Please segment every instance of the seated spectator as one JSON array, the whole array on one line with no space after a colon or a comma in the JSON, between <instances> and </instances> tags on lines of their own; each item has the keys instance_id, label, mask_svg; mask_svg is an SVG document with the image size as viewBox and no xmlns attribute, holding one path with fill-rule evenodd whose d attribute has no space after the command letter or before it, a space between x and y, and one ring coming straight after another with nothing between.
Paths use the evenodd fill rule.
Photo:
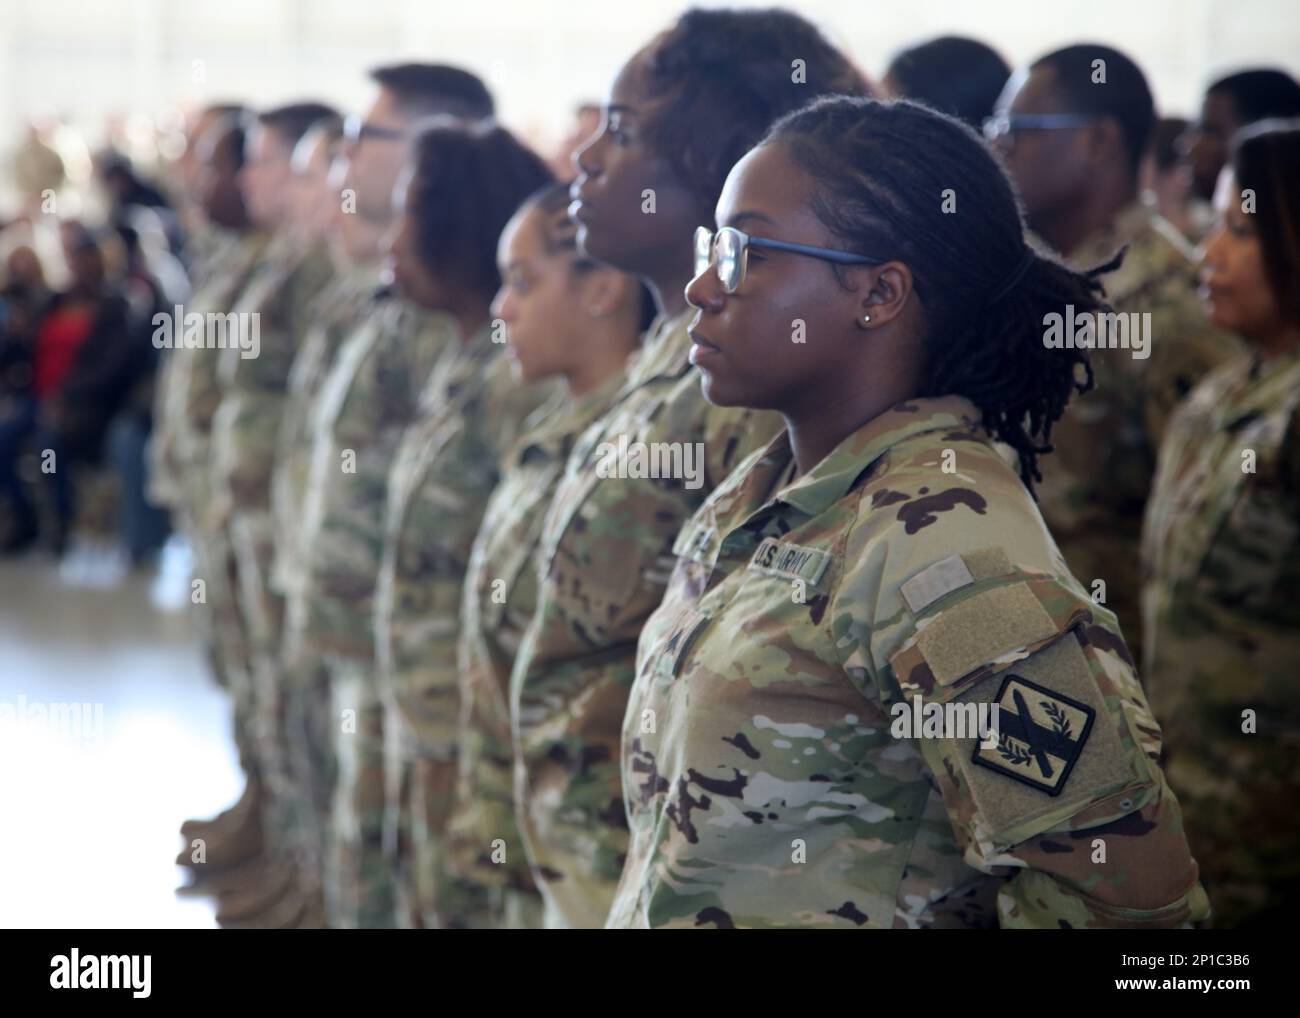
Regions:
<instances>
[{"instance_id":1,"label":"seated spectator","mask_svg":"<svg viewBox=\"0 0 1300 1018\"><path fill-rule=\"evenodd\" d=\"M12 248L6 261L4 283L0 293L0 449L10 449L31 431L31 367L34 323L48 296L42 266L33 249L24 243ZM7 525L6 540L22 543L27 521L23 511L25 501L16 472L6 469L7 460L0 464L0 513Z\"/></svg>"},{"instance_id":2,"label":"seated spectator","mask_svg":"<svg viewBox=\"0 0 1300 1018\"><path fill-rule=\"evenodd\" d=\"M14 550L32 543L39 534L36 510L18 475L18 461L33 438L42 455L42 475L48 479L55 513L54 547L61 552L73 518L73 493L68 470L74 462L98 462L106 427L124 397L131 369L128 302L106 279L103 253L91 233L79 223L64 225L63 241L71 279L70 288L51 297L34 322L30 390L16 401L15 407L0 435L0 489L8 493L15 517L5 550Z\"/></svg>"},{"instance_id":3,"label":"seated spectator","mask_svg":"<svg viewBox=\"0 0 1300 1018\"><path fill-rule=\"evenodd\" d=\"M145 451L151 430L155 380L161 354L152 343L154 314L170 309L170 304L144 253L139 233L132 226L118 224L115 234L122 247L124 263L123 292L128 304L128 349L122 378L121 405L108 428L105 450L118 482L120 534L133 562L139 564L158 551L168 535L167 513L147 499Z\"/></svg>"},{"instance_id":4,"label":"seated spectator","mask_svg":"<svg viewBox=\"0 0 1300 1018\"><path fill-rule=\"evenodd\" d=\"M180 223L168 199L159 188L143 179L137 172L129 158L118 152L110 150L96 158L96 174L107 194L111 207L111 219L121 220L134 208L148 208L154 210L164 224L170 247L173 251L181 251L182 239Z\"/></svg>"}]
</instances>

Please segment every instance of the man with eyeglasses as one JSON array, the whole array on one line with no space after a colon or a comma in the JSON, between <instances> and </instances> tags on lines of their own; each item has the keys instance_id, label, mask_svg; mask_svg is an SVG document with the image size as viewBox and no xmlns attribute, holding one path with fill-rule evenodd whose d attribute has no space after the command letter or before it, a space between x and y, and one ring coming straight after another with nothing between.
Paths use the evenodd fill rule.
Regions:
<instances>
[{"instance_id":1,"label":"man with eyeglasses","mask_svg":"<svg viewBox=\"0 0 1300 1018\"><path fill-rule=\"evenodd\" d=\"M372 71L378 93L364 115L346 120L341 151L340 240L353 269L357 300L330 302L339 319L326 325L336 333L332 362L322 376L311 411L313 435L300 542L303 560L285 570L288 589L285 665L306 675L317 662L328 675L336 774L325 866L325 911L330 927L388 927L410 924L407 904L394 901L393 839L385 846L385 783L401 776L384 773L383 714L375 682L372 598L379 569L388 472L398 439L416 415L417 397L438 352L455 336L449 322L430 316L392 294L381 265L386 235L392 226L394 190L407 158L407 143L421 119L441 115L475 121L493 116L493 100L481 80L469 73L446 65L402 64Z\"/></svg>"},{"instance_id":2,"label":"man with eyeglasses","mask_svg":"<svg viewBox=\"0 0 1300 1018\"><path fill-rule=\"evenodd\" d=\"M1021 196L1027 221L1039 241L1078 270L1102 266L1124 248L1123 264L1102 277L1110 304L1133 321L1150 323L1145 336L1129 336L1129 348L1092 348L1095 389L1076 399L1050 436L1055 449L1038 488L1041 510L1070 568L1098 599L1117 614L1129 646L1140 647L1138 552L1142 518L1165 422L1179 401L1208 370L1237 353L1237 342L1210 326L1199 306L1192 250L1176 229L1139 201L1139 168L1157 119L1153 99L1142 71L1124 54L1100 44L1081 44L1052 52L1012 76L985 128L985 136L1001 151Z\"/></svg>"}]
</instances>

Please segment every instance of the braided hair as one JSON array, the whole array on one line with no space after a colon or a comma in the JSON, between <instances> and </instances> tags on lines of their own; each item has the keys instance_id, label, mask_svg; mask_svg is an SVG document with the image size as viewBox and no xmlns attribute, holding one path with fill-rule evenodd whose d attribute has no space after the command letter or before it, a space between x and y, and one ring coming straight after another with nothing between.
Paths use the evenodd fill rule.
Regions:
<instances>
[{"instance_id":1,"label":"braided hair","mask_svg":"<svg viewBox=\"0 0 1300 1018\"><path fill-rule=\"evenodd\" d=\"M1022 214L1009 178L991 151L969 127L948 116L908 101L886 102L860 98L826 97L774 123L764 143L777 143L814 180L814 215L851 250L908 264L924 311L922 396L962 395L981 409L985 430L1017 452L1021 477L1029 490L1040 477L1038 457L1051 451L1050 434L1073 394L1091 390L1094 379L1086 348L1049 349L1044 341L1044 316L1073 304L1077 315L1109 311L1099 276L1117 266L1117 260L1082 273L1028 247ZM841 268L833 267L842 285L848 285Z\"/></svg>"}]
</instances>

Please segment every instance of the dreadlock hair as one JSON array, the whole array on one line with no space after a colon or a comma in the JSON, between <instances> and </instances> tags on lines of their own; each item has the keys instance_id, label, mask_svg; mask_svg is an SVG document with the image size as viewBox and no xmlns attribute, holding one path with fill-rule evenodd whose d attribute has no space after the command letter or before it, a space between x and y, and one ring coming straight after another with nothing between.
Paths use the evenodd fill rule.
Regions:
<instances>
[{"instance_id":1,"label":"dreadlock hair","mask_svg":"<svg viewBox=\"0 0 1300 1018\"><path fill-rule=\"evenodd\" d=\"M1087 349L1049 349L1044 342L1044 316L1073 305L1077 314L1109 311L1098 276L1119 264L1117 260L1082 274L1027 247L1021 209L1005 171L975 132L955 119L908 101L884 102L862 98L826 97L777 121L763 143L781 143L786 154L809 175L817 189L812 211L851 250L907 263L925 312L923 396L962 395L979 407L987 432L1017 451L1021 478L1030 490L1040 477L1038 457L1051 451L1050 432L1074 393L1091 390L1093 379ZM945 213L948 188L957 206ZM848 286L843 271L835 267L841 284Z\"/></svg>"},{"instance_id":2,"label":"dreadlock hair","mask_svg":"<svg viewBox=\"0 0 1300 1018\"><path fill-rule=\"evenodd\" d=\"M548 185L533 194L520 207L520 212L536 208L543 214L542 232L544 249L550 254L565 252L571 254L570 269L575 275L581 275L603 265L584 253L577 243L577 223L569 217L567 210L570 203L570 182L556 182ZM642 332L650 326L657 314L657 309L652 292L642 281L638 281L639 305L638 329Z\"/></svg>"}]
</instances>

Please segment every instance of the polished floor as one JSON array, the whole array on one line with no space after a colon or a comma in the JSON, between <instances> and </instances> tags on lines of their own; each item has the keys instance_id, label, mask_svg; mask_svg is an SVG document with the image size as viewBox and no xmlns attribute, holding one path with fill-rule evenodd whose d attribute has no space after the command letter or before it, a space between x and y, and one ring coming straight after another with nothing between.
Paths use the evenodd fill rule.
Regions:
<instances>
[{"instance_id":1,"label":"polished floor","mask_svg":"<svg viewBox=\"0 0 1300 1018\"><path fill-rule=\"evenodd\" d=\"M230 713L227 697L209 680L179 598L160 588L151 574L128 574L110 562L62 571L48 556L0 559L0 880L0 928L145 928L212 927L213 903L174 895L182 874L172 862L182 843L176 828L186 816L210 816L238 797L240 777L229 735Z\"/></svg>"}]
</instances>

